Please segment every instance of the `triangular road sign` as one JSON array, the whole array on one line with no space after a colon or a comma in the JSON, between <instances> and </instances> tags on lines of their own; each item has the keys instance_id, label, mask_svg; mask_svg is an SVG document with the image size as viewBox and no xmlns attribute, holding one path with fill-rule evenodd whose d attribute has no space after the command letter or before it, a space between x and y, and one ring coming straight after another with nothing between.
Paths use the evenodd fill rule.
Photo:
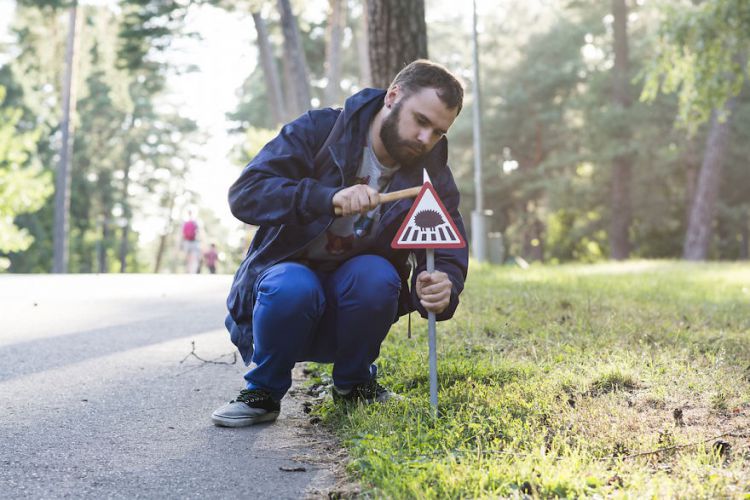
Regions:
<instances>
[{"instance_id":1,"label":"triangular road sign","mask_svg":"<svg viewBox=\"0 0 750 500\"><path fill-rule=\"evenodd\" d=\"M458 229L439 198L437 193L430 182L425 182L420 192L400 228L397 232L391 244L393 249L445 248L464 248L466 244Z\"/></svg>"}]
</instances>

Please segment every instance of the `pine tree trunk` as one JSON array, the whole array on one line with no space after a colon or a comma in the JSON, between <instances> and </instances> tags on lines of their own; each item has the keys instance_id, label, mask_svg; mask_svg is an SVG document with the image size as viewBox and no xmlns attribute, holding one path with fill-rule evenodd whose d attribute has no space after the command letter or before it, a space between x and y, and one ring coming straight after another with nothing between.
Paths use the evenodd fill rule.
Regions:
<instances>
[{"instance_id":1,"label":"pine tree trunk","mask_svg":"<svg viewBox=\"0 0 750 500\"><path fill-rule=\"evenodd\" d=\"M330 9L328 21L325 68L327 83L324 94L323 106L331 106L337 103L340 97L341 65L341 61L343 37L346 17L346 0L329 0Z\"/></svg>"},{"instance_id":2,"label":"pine tree trunk","mask_svg":"<svg viewBox=\"0 0 750 500\"><path fill-rule=\"evenodd\" d=\"M750 257L750 216L747 211L746 211L742 219L742 225L740 231L740 239L739 260L748 260Z\"/></svg>"},{"instance_id":3,"label":"pine tree trunk","mask_svg":"<svg viewBox=\"0 0 750 500\"><path fill-rule=\"evenodd\" d=\"M256 31L258 48L265 79L267 95L274 121L277 124L283 123L286 118L286 112L284 104L283 91L280 81L278 69L269 38L267 29L264 21L259 12L254 12L252 15Z\"/></svg>"},{"instance_id":4,"label":"pine tree trunk","mask_svg":"<svg viewBox=\"0 0 750 500\"><path fill-rule=\"evenodd\" d=\"M127 256L129 252L129 235L132 213L130 206L129 193L129 173L133 160L133 156L137 146L130 140L125 147L124 156L123 183L121 197L123 224L119 251L120 273L125 273L127 269ZM136 116L135 112L130 115L129 131L133 129L136 123Z\"/></svg>"},{"instance_id":5,"label":"pine tree trunk","mask_svg":"<svg viewBox=\"0 0 750 500\"><path fill-rule=\"evenodd\" d=\"M113 190L112 177L109 170L104 170L99 174L96 186L101 207L100 220L100 227L101 233L97 259L98 261L97 268L99 273L109 273L108 256L108 249L112 242L112 226Z\"/></svg>"},{"instance_id":6,"label":"pine tree trunk","mask_svg":"<svg viewBox=\"0 0 750 500\"><path fill-rule=\"evenodd\" d=\"M101 230L101 241L98 256L98 272L102 274L109 272L107 257L107 243L110 237L110 232L109 217L107 213L102 217Z\"/></svg>"},{"instance_id":7,"label":"pine tree trunk","mask_svg":"<svg viewBox=\"0 0 750 500\"><path fill-rule=\"evenodd\" d=\"M399 0L367 0L368 22L369 53L373 85L379 88L387 88L398 72L405 66L416 59L428 57L424 0L403 1Z\"/></svg>"},{"instance_id":8,"label":"pine tree trunk","mask_svg":"<svg viewBox=\"0 0 750 500\"><path fill-rule=\"evenodd\" d=\"M730 121L732 117L732 112L736 106L736 98L731 98L725 106L726 117L722 122L715 110L712 115L706 147L690 212L687 231L683 249L683 258L687 260L698 261L707 259L709 250L720 182L730 134Z\"/></svg>"},{"instance_id":9,"label":"pine tree trunk","mask_svg":"<svg viewBox=\"0 0 750 500\"><path fill-rule=\"evenodd\" d=\"M613 161L611 192L611 220L609 237L612 259L621 260L628 258L630 253L630 245L629 232L632 216L631 211L631 192L632 158L629 153L618 155ZM623 111L628 109L631 104L629 74L628 40L627 23L628 12L625 0L612 0L612 9L614 17L614 47L615 57L613 73L613 105ZM624 121L614 135L614 139L621 144L627 144L630 139L630 133Z\"/></svg>"},{"instance_id":10,"label":"pine tree trunk","mask_svg":"<svg viewBox=\"0 0 750 500\"><path fill-rule=\"evenodd\" d=\"M698 173L700 168L700 160L697 148L697 141L693 138L689 138L683 147L680 157L680 162L685 168L685 196L684 200L685 206L685 217L684 219L686 227L689 220L692 201L694 199Z\"/></svg>"},{"instance_id":11,"label":"pine tree trunk","mask_svg":"<svg viewBox=\"0 0 750 500\"><path fill-rule=\"evenodd\" d=\"M286 57L290 63L291 75L291 80L289 83L292 89L295 99L296 109L293 111L298 115L307 111L311 105L311 96L309 74L296 18L293 14L289 0L278 0L278 7L281 17L281 21L284 38L284 45Z\"/></svg>"},{"instance_id":12,"label":"pine tree trunk","mask_svg":"<svg viewBox=\"0 0 750 500\"><path fill-rule=\"evenodd\" d=\"M368 18L368 9L366 0L362 0L362 13L360 19L359 33L355 33L360 77L360 87L368 87L372 86L372 76L369 53Z\"/></svg>"},{"instance_id":13,"label":"pine tree trunk","mask_svg":"<svg viewBox=\"0 0 750 500\"><path fill-rule=\"evenodd\" d=\"M284 56L282 59L282 70L283 74L282 83L283 93L285 97L285 106L286 116L284 122L289 121L295 118L299 115L298 110L301 106L297 104L297 97L294 88L294 79L293 75L292 64L286 52L286 47L284 47Z\"/></svg>"},{"instance_id":14,"label":"pine tree trunk","mask_svg":"<svg viewBox=\"0 0 750 500\"><path fill-rule=\"evenodd\" d=\"M65 73L62 92L62 117L60 125L62 136L59 165L56 175L53 245L53 273L68 273L69 247L68 249L71 172L70 160L72 156L73 144L71 118L75 101L73 86L73 79L76 37L77 2L73 1L70 7L69 14L69 23L66 47L65 64Z\"/></svg>"},{"instance_id":15,"label":"pine tree trunk","mask_svg":"<svg viewBox=\"0 0 750 500\"><path fill-rule=\"evenodd\" d=\"M171 232L174 221L172 215L174 211L176 197L174 193L169 193L169 199L167 215L167 222L160 238L155 260L154 270L154 274L158 274L160 270L166 246L167 239Z\"/></svg>"},{"instance_id":16,"label":"pine tree trunk","mask_svg":"<svg viewBox=\"0 0 750 500\"><path fill-rule=\"evenodd\" d=\"M127 269L127 257L129 250L129 237L131 213L128 190L129 186L130 155L128 152L127 161L124 171L124 180L122 194L122 203L124 224L123 225L120 244L119 258L120 262L120 273L125 273Z\"/></svg>"}]
</instances>

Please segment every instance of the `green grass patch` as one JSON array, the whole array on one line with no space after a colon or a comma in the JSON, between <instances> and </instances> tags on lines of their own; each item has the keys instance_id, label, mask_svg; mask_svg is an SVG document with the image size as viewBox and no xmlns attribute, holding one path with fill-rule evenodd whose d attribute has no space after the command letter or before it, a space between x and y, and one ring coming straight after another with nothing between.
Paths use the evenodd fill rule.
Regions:
<instances>
[{"instance_id":1,"label":"green grass patch","mask_svg":"<svg viewBox=\"0 0 750 500\"><path fill-rule=\"evenodd\" d=\"M439 417L433 419L429 403L427 321L413 317L413 338L407 339L405 318L394 326L383 346L379 366L382 383L404 396L404 400L366 407L342 408L327 400L314 410L341 438L350 453L349 471L362 482L366 495L387 498L579 497L583 496L707 498L716 497L750 498L750 436L750 415L750 265L642 261L618 264L580 265L518 269L473 264L459 311L452 321L438 323ZM725 440L731 448L714 443Z\"/></svg>"}]
</instances>

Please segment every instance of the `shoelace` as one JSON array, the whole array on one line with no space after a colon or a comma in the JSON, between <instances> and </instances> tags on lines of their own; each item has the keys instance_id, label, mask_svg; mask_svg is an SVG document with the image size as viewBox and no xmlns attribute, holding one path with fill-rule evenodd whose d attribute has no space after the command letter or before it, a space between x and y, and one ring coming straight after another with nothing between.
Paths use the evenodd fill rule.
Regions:
<instances>
[{"instance_id":1,"label":"shoelace","mask_svg":"<svg viewBox=\"0 0 750 500\"><path fill-rule=\"evenodd\" d=\"M244 389L240 391L239 396L232 402L240 402L249 403L261 401L267 398L269 394L265 391L257 389Z\"/></svg>"},{"instance_id":2,"label":"shoelace","mask_svg":"<svg viewBox=\"0 0 750 500\"><path fill-rule=\"evenodd\" d=\"M373 399L377 397L380 393L386 392L386 389L377 382L378 379L372 378L367 384L360 387L359 389L361 396L367 399Z\"/></svg>"}]
</instances>

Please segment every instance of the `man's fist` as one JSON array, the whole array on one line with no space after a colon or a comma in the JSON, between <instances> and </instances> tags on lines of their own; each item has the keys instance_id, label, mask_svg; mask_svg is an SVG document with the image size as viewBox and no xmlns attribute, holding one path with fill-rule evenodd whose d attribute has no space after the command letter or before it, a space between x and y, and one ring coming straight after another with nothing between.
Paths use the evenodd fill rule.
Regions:
<instances>
[{"instance_id":1,"label":"man's fist","mask_svg":"<svg viewBox=\"0 0 750 500\"><path fill-rule=\"evenodd\" d=\"M358 184L343 189L337 192L334 196L332 200L337 215L346 216L361 213L367 213L376 207L379 203L379 192L368 186L363 184Z\"/></svg>"},{"instance_id":2,"label":"man's fist","mask_svg":"<svg viewBox=\"0 0 750 500\"><path fill-rule=\"evenodd\" d=\"M445 272L437 271L430 273L423 271L418 276L416 282L416 292L421 304L428 311L438 314L445 310L450 302L452 283Z\"/></svg>"}]
</instances>

